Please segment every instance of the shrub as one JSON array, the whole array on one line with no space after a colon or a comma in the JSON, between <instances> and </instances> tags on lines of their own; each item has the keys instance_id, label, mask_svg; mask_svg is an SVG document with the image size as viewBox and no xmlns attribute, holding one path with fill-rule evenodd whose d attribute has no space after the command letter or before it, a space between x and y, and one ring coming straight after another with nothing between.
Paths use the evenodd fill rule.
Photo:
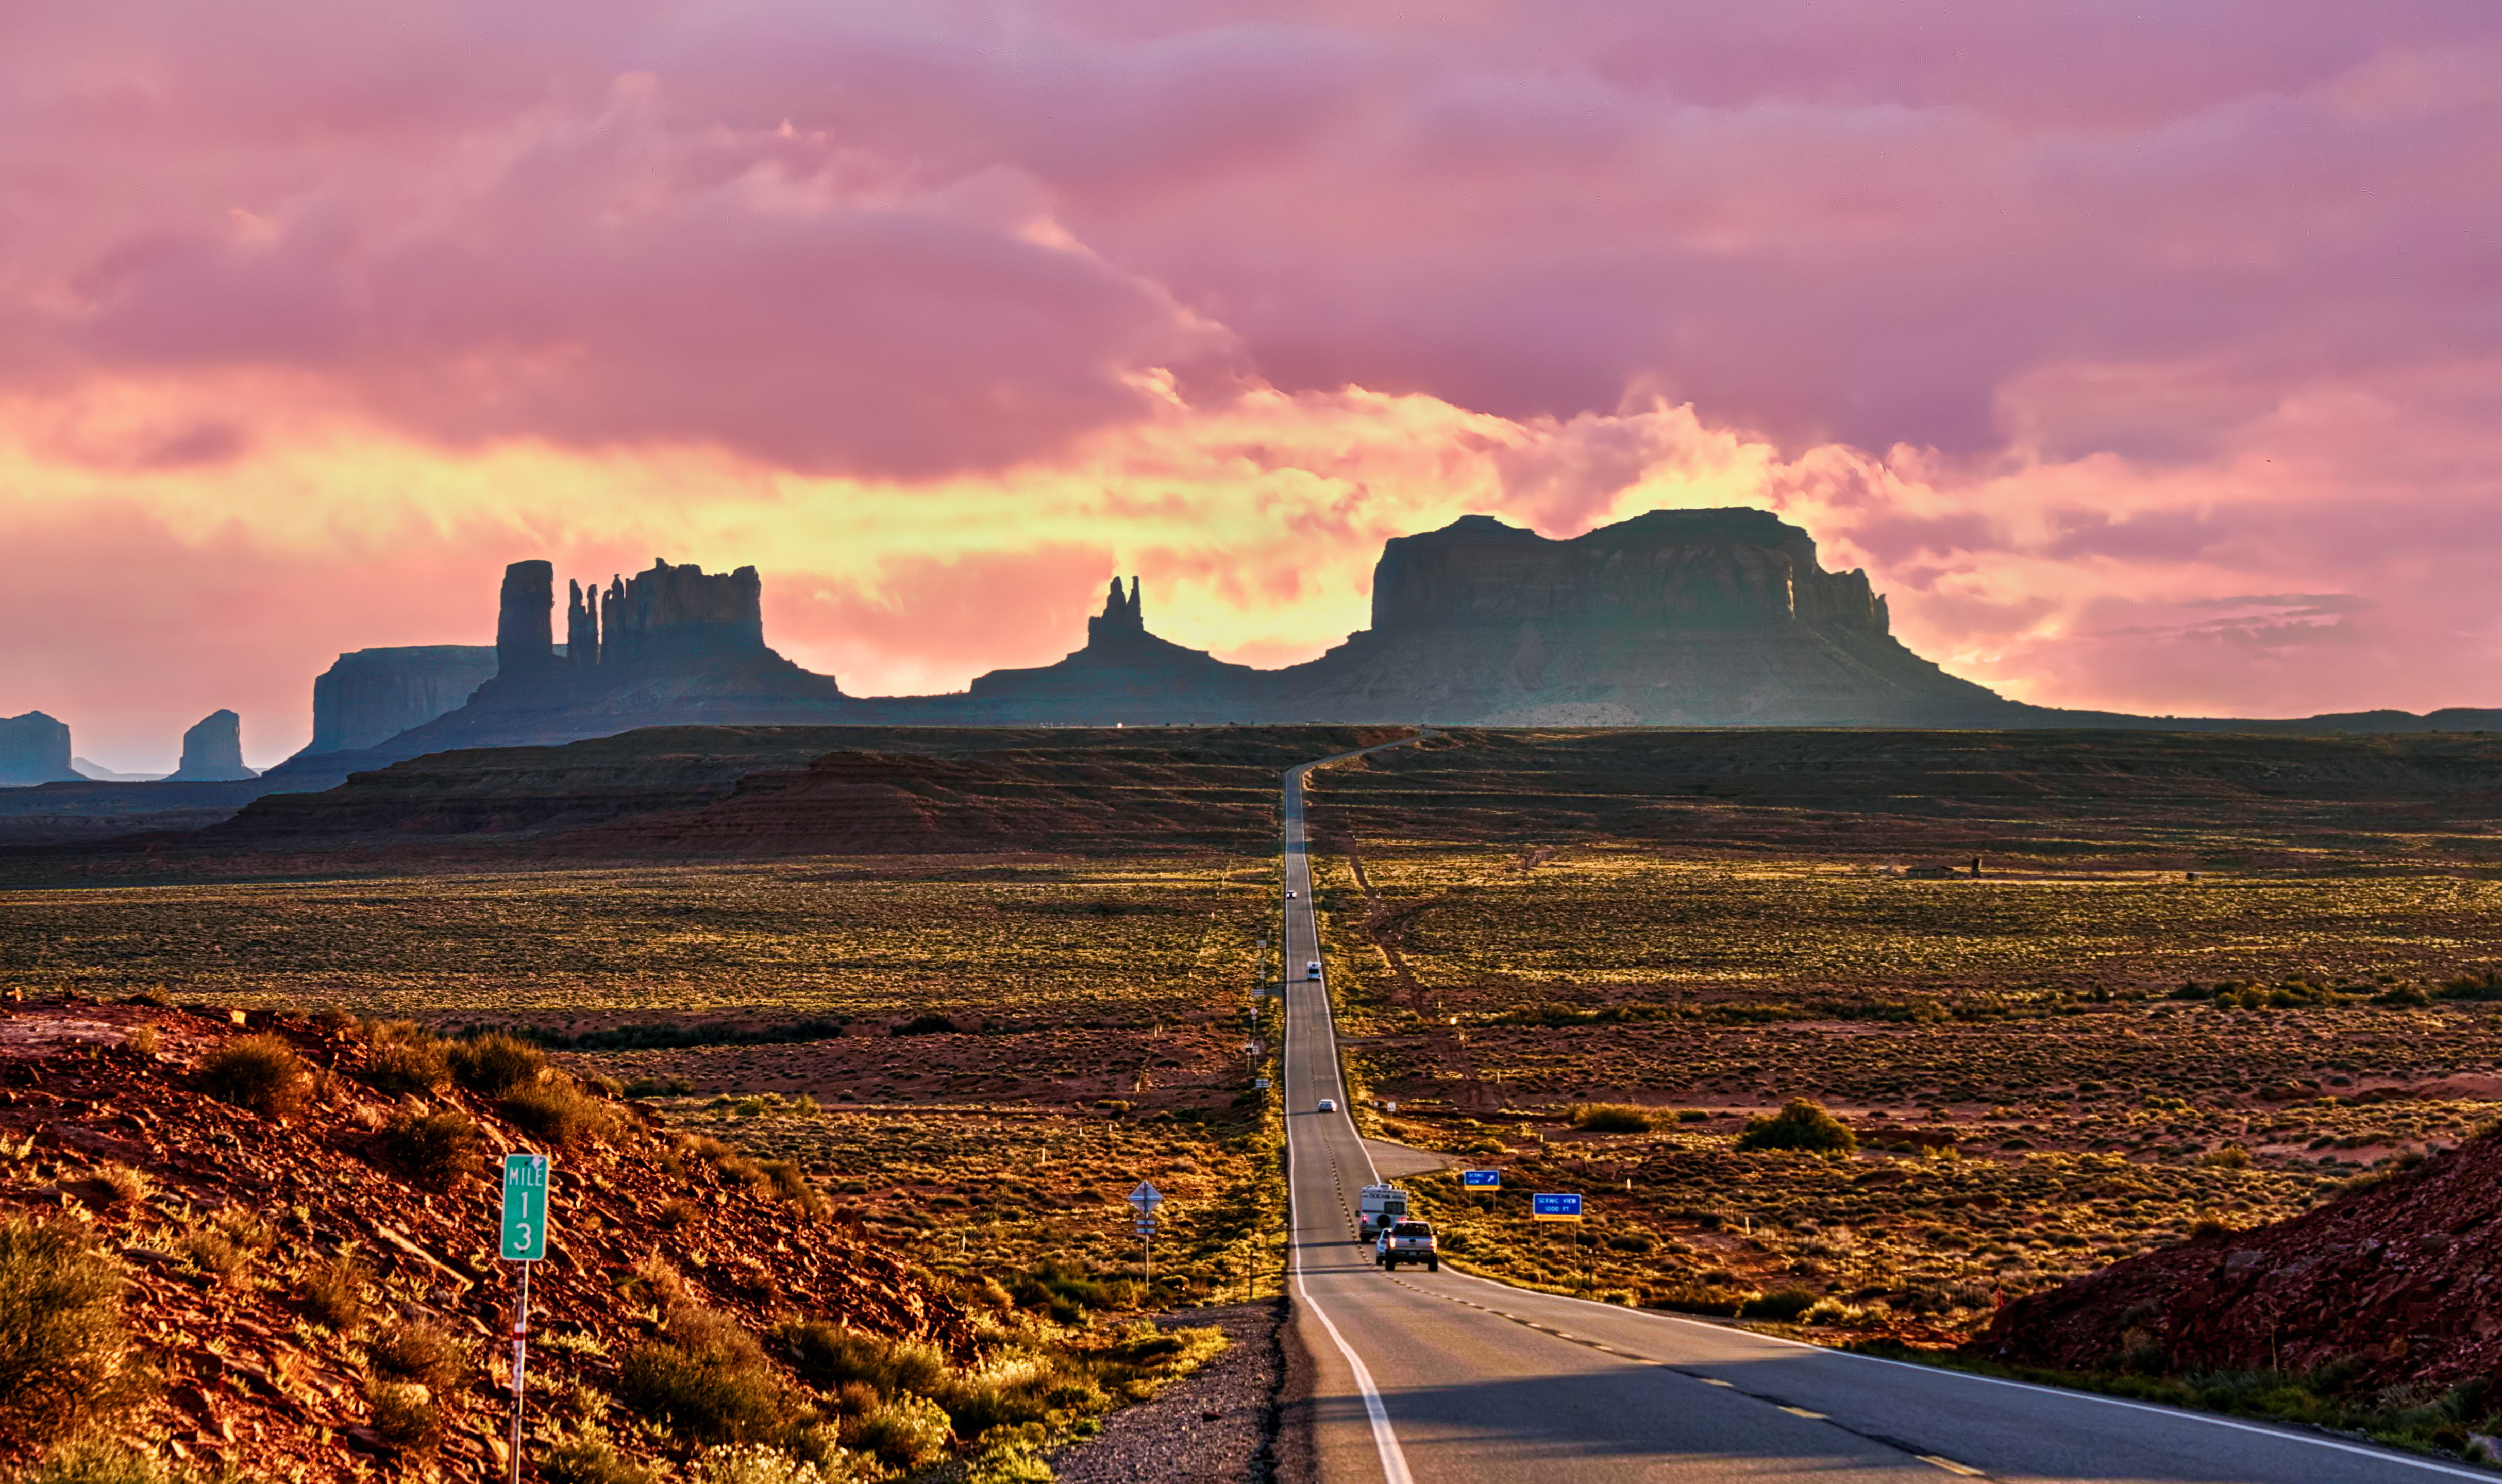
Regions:
<instances>
[{"instance_id":1,"label":"shrub","mask_svg":"<svg viewBox=\"0 0 2502 1484\"><path fill-rule=\"evenodd\" d=\"M871 1454L891 1467L908 1472L926 1467L941 1456L953 1427L948 1412L928 1398L905 1391L843 1425L843 1444Z\"/></svg>"},{"instance_id":2,"label":"shrub","mask_svg":"<svg viewBox=\"0 0 2502 1484\"><path fill-rule=\"evenodd\" d=\"M404 1169L415 1184L436 1193L449 1193L480 1173L485 1164L484 1141L475 1124L456 1111L402 1112L384 1130L383 1145L390 1160Z\"/></svg>"},{"instance_id":3,"label":"shrub","mask_svg":"<svg viewBox=\"0 0 2502 1484\"><path fill-rule=\"evenodd\" d=\"M623 1364L617 1397L630 1409L681 1435L707 1443L764 1442L782 1433L793 1420L811 1420L770 1366L754 1336L725 1314L684 1304L671 1311L660 1338L629 1351Z\"/></svg>"},{"instance_id":4,"label":"shrub","mask_svg":"<svg viewBox=\"0 0 2502 1484\"><path fill-rule=\"evenodd\" d=\"M868 1385L882 1400L902 1393L933 1394L943 1386L949 1373L946 1363L936 1348L914 1341L889 1339L846 1329L822 1320L792 1320L777 1328L774 1337L800 1375L811 1384L829 1393L855 1383Z\"/></svg>"},{"instance_id":5,"label":"shrub","mask_svg":"<svg viewBox=\"0 0 2502 1484\"><path fill-rule=\"evenodd\" d=\"M1741 1151L1779 1150L1845 1155L1857 1149L1857 1139L1852 1130L1818 1103L1805 1097L1790 1100L1777 1115L1750 1117L1740 1135L1736 1147Z\"/></svg>"},{"instance_id":6,"label":"shrub","mask_svg":"<svg viewBox=\"0 0 2502 1484\"><path fill-rule=\"evenodd\" d=\"M758 1165L758 1172L774 1192L812 1218L821 1215L825 1207L824 1197L809 1180L798 1164L791 1160L766 1161Z\"/></svg>"},{"instance_id":7,"label":"shrub","mask_svg":"<svg viewBox=\"0 0 2502 1484\"><path fill-rule=\"evenodd\" d=\"M366 1309L365 1287L369 1274L362 1261L352 1251L345 1251L330 1263L314 1267L304 1275L296 1295L296 1307L308 1319L341 1334L353 1330L362 1319Z\"/></svg>"},{"instance_id":8,"label":"shrub","mask_svg":"<svg viewBox=\"0 0 2502 1484\"><path fill-rule=\"evenodd\" d=\"M301 1059L287 1041L272 1034L245 1036L225 1043L205 1059L200 1075L202 1089L217 1099L270 1117L284 1117L301 1107L311 1079Z\"/></svg>"},{"instance_id":9,"label":"shrub","mask_svg":"<svg viewBox=\"0 0 2502 1484\"><path fill-rule=\"evenodd\" d=\"M160 1049L160 1037L154 1027L143 1026L132 1027L126 1033L124 1043L130 1050L144 1058L153 1058Z\"/></svg>"},{"instance_id":10,"label":"shrub","mask_svg":"<svg viewBox=\"0 0 2502 1484\"><path fill-rule=\"evenodd\" d=\"M0 1436L59 1435L117 1411L140 1397L139 1377L128 1365L129 1337L121 1319L122 1270L118 1261L90 1245L86 1228L69 1220L16 1217L0 1223Z\"/></svg>"},{"instance_id":11,"label":"shrub","mask_svg":"<svg viewBox=\"0 0 2502 1484\"><path fill-rule=\"evenodd\" d=\"M1790 1287L1771 1293L1755 1295L1740 1305L1737 1317L1783 1321L1795 1321L1818 1303L1818 1296L1804 1288Z\"/></svg>"},{"instance_id":12,"label":"shrub","mask_svg":"<svg viewBox=\"0 0 2502 1484\"><path fill-rule=\"evenodd\" d=\"M935 1033L954 1033L960 1029L947 1015L936 1013L925 1013L896 1027L890 1034L896 1036L903 1036Z\"/></svg>"},{"instance_id":13,"label":"shrub","mask_svg":"<svg viewBox=\"0 0 2502 1484\"><path fill-rule=\"evenodd\" d=\"M368 1387L371 1426L388 1445L404 1452L429 1452L441 1442L444 1417L428 1387L412 1382L376 1379Z\"/></svg>"},{"instance_id":14,"label":"shrub","mask_svg":"<svg viewBox=\"0 0 2502 1484\"><path fill-rule=\"evenodd\" d=\"M631 1099L683 1095L692 1091L692 1085L684 1076L673 1076L664 1079L646 1076L638 1076L624 1083L621 1092L623 1096Z\"/></svg>"},{"instance_id":15,"label":"shrub","mask_svg":"<svg viewBox=\"0 0 2502 1484\"><path fill-rule=\"evenodd\" d=\"M442 1039L412 1022L395 1022L374 1028L374 1041L358 1076L379 1091L393 1096L426 1093L444 1084L452 1075L450 1049Z\"/></svg>"},{"instance_id":16,"label":"shrub","mask_svg":"<svg viewBox=\"0 0 2502 1484\"><path fill-rule=\"evenodd\" d=\"M751 1444L709 1447L696 1456L687 1472L691 1484L832 1484L828 1475L814 1465L772 1447Z\"/></svg>"},{"instance_id":17,"label":"shrub","mask_svg":"<svg viewBox=\"0 0 2502 1484\"><path fill-rule=\"evenodd\" d=\"M446 1047L449 1069L461 1086L486 1096L499 1098L539 1081L549 1067L544 1054L537 1046L501 1032L489 1032Z\"/></svg>"},{"instance_id":18,"label":"shrub","mask_svg":"<svg viewBox=\"0 0 2502 1484\"><path fill-rule=\"evenodd\" d=\"M588 1426L578 1433L558 1437L539 1461L539 1473L550 1484L659 1484L660 1471L651 1465L634 1461L619 1451L604 1431Z\"/></svg>"},{"instance_id":19,"label":"shrub","mask_svg":"<svg viewBox=\"0 0 2502 1484\"><path fill-rule=\"evenodd\" d=\"M231 1283L245 1277L254 1264L276 1245L277 1234L264 1221L238 1204L216 1214L207 1224L194 1228L183 1237L183 1251L202 1269Z\"/></svg>"},{"instance_id":20,"label":"shrub","mask_svg":"<svg viewBox=\"0 0 2502 1484\"><path fill-rule=\"evenodd\" d=\"M1653 1128L1654 1115L1652 1110L1639 1105L1619 1103L1576 1103L1566 1108L1567 1118L1573 1128L1596 1132L1647 1132Z\"/></svg>"},{"instance_id":21,"label":"shrub","mask_svg":"<svg viewBox=\"0 0 2502 1484\"><path fill-rule=\"evenodd\" d=\"M1045 1260L1008 1284L1015 1300L1021 1307L1045 1310L1056 1323L1069 1324L1081 1323L1087 1309L1103 1310L1119 1307L1122 1299L1113 1287L1084 1274L1081 1270L1053 1260Z\"/></svg>"},{"instance_id":22,"label":"shrub","mask_svg":"<svg viewBox=\"0 0 2502 1484\"><path fill-rule=\"evenodd\" d=\"M153 1190L152 1181L145 1172L118 1163L108 1162L97 1167L92 1177L110 1203L118 1205L132 1205L144 1201Z\"/></svg>"},{"instance_id":23,"label":"shrub","mask_svg":"<svg viewBox=\"0 0 2502 1484\"><path fill-rule=\"evenodd\" d=\"M2247 1148L2237 1143L2225 1145L2203 1156L2201 1164L2208 1166L2220 1168L2241 1169L2249 1167L2252 1163L2252 1157Z\"/></svg>"},{"instance_id":24,"label":"shrub","mask_svg":"<svg viewBox=\"0 0 2502 1484\"><path fill-rule=\"evenodd\" d=\"M377 1375L423 1386L437 1396L455 1389L473 1361L473 1346L449 1331L429 1322L414 1321L395 1325L382 1332L367 1348L368 1365Z\"/></svg>"},{"instance_id":25,"label":"shrub","mask_svg":"<svg viewBox=\"0 0 2502 1484\"><path fill-rule=\"evenodd\" d=\"M613 1129L613 1116L603 1104L584 1093L571 1079L558 1075L518 1089L501 1098L497 1109L513 1124L557 1148L567 1148L605 1137Z\"/></svg>"},{"instance_id":26,"label":"shrub","mask_svg":"<svg viewBox=\"0 0 2502 1484\"><path fill-rule=\"evenodd\" d=\"M174 1477L162 1460L120 1439L92 1433L51 1450L30 1469L18 1477L18 1484L170 1484Z\"/></svg>"}]
</instances>

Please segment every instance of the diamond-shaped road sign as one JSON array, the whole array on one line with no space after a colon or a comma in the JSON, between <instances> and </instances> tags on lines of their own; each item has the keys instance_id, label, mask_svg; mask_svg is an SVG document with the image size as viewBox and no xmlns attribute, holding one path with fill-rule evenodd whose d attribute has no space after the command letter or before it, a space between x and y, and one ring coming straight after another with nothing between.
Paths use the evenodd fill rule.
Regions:
<instances>
[{"instance_id":1,"label":"diamond-shaped road sign","mask_svg":"<svg viewBox=\"0 0 2502 1484\"><path fill-rule=\"evenodd\" d=\"M1141 1216L1152 1217L1154 1210L1166 1198L1150 1183L1142 1181L1140 1185L1131 1193L1127 1198L1139 1212Z\"/></svg>"}]
</instances>

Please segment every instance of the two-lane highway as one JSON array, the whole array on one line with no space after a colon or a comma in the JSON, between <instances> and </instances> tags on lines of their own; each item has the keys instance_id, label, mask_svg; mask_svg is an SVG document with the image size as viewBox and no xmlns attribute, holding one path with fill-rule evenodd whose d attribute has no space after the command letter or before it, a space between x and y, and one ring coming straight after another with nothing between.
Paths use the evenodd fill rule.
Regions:
<instances>
[{"instance_id":1,"label":"two-lane highway","mask_svg":"<svg viewBox=\"0 0 2502 1484\"><path fill-rule=\"evenodd\" d=\"M2014 1481L2088 1480L2126 1484L2419 1484L2442 1477L2492 1480L2491 1473L2302 1432L1842 1354L1707 1323L1518 1290L1451 1271L1381 1273L1355 1235L1355 1200L1374 1170L1347 1111L1325 983L1303 978L1305 963L1320 959L1302 810L1303 774L1333 758L1288 773L1285 792L1286 978L1284 1075L1297 1326L1316 1364L1314 1451L1326 1484L1612 1484L1616 1481L1814 1480L1826 1484L1976 1477Z\"/></svg>"}]
</instances>

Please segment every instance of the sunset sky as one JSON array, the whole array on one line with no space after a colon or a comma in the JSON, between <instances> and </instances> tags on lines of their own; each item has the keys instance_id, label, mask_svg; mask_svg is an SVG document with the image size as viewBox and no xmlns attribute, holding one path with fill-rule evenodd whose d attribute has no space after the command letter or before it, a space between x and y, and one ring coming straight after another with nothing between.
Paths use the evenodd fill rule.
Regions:
<instances>
[{"instance_id":1,"label":"sunset sky","mask_svg":"<svg viewBox=\"0 0 2502 1484\"><path fill-rule=\"evenodd\" d=\"M1559 537L1654 507L1754 504L1808 527L1831 567L1866 566L1913 649L2021 700L2163 713L2252 715L2502 703L2502 14L2491 1L2143 0L1309 4L573 0L409 6L90 0L0 11L0 716L39 708L70 724L79 755L126 770L171 767L182 728L220 705L242 712L247 759L267 766L309 736L311 680L342 650L491 639L499 568L529 556L587 580L666 558L762 570L768 640L859 695L931 691L1072 650L1112 573L1140 573L1152 629L1260 665L1309 658L1364 624L1379 543L1480 510Z\"/></svg>"}]
</instances>

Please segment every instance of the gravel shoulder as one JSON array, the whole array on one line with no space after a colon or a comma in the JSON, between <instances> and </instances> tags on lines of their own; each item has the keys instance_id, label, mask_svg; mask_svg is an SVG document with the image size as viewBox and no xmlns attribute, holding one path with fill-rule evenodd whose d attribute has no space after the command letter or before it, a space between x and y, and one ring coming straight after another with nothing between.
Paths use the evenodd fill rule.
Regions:
<instances>
[{"instance_id":1,"label":"gravel shoulder","mask_svg":"<svg viewBox=\"0 0 2502 1484\"><path fill-rule=\"evenodd\" d=\"M1048 1461L1061 1484L1177 1484L1182 1481L1267 1481L1275 1477L1278 1397L1284 1377L1284 1300L1167 1313L1155 1319L1162 1329L1218 1326L1229 1340L1227 1348L1195 1375L1167 1387L1156 1399L1110 1415L1095 1437L1051 1454Z\"/></svg>"}]
</instances>

